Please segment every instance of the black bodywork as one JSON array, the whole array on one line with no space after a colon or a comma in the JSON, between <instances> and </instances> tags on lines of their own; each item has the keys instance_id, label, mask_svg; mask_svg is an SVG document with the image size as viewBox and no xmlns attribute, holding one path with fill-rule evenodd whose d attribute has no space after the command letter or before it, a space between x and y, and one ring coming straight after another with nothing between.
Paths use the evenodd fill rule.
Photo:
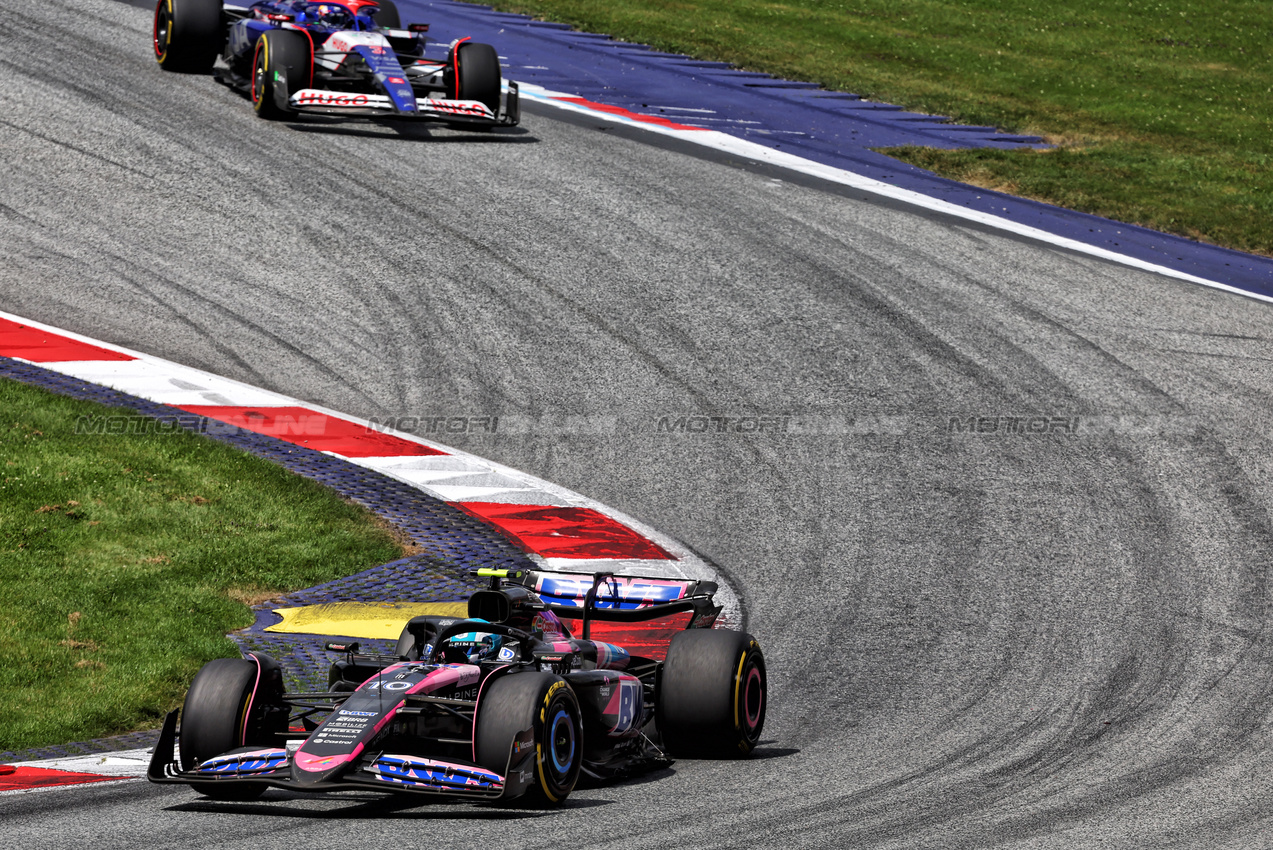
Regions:
<instances>
[{"instance_id":1,"label":"black bodywork","mask_svg":"<svg viewBox=\"0 0 1273 850\"><path fill-rule=\"evenodd\" d=\"M715 584L703 581L526 572L478 571L492 582L469 599L469 618L417 617L406 624L394 656L363 654L357 644L327 644L339 656L329 670L329 690L318 693L284 693L278 663L258 653L222 663L243 674L243 705L223 753L201 728L184 740L176 710L168 715L147 775L154 782L185 783L213 797L243 798L270 786L302 791L365 789L488 800L513 798L535 789L552 804L565 797L577 774L604 780L672 763L660 742L659 715L660 661L589 636L596 623L645 623L680 613L684 629L710 629L722 609L712 601ZM498 699L536 687L540 720L500 727ZM185 706L183 724L218 724L218 717L206 720L197 677ZM762 691L754 704L763 723ZM554 758L560 781L553 785ZM226 705L239 705L237 691Z\"/></svg>"}]
</instances>

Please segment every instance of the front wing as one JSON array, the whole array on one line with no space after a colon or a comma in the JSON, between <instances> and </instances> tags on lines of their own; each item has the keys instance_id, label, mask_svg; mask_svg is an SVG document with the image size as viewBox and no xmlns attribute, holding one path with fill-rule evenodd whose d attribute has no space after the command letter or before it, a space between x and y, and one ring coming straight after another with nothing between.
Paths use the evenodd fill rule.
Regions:
<instances>
[{"instance_id":1,"label":"front wing","mask_svg":"<svg viewBox=\"0 0 1273 850\"><path fill-rule=\"evenodd\" d=\"M296 112L389 117L409 119L440 120L488 124L514 124L518 122L517 84L511 81L502 97L501 109L497 115L483 102L475 101L420 97L415 100L416 112L399 112L389 97L380 94L343 92L304 88L287 97L287 108Z\"/></svg>"},{"instance_id":2,"label":"front wing","mask_svg":"<svg viewBox=\"0 0 1273 850\"><path fill-rule=\"evenodd\" d=\"M148 768L148 779L156 783L189 785L197 790L228 786L261 785L295 791L320 792L359 790L416 794L478 801L516 797L524 793L533 782L535 747L527 743L533 739L530 729L518 737L518 741L510 751L509 766L504 776L471 764L383 752L362 757L336 780L300 785L292 779L291 756L286 748L249 748L208 759L192 771L182 771L175 757L178 710L168 714Z\"/></svg>"}]
</instances>

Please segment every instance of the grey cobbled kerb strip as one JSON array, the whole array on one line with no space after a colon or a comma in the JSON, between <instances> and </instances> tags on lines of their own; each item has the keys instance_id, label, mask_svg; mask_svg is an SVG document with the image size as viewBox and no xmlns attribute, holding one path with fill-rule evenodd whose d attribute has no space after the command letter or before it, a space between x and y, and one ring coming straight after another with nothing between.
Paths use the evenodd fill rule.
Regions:
<instances>
[{"instance_id":1,"label":"grey cobbled kerb strip","mask_svg":"<svg viewBox=\"0 0 1273 850\"><path fill-rule=\"evenodd\" d=\"M273 609L337 602L451 602L464 600L477 587L469 572L477 568L518 569L606 568L607 562L594 559L564 564L526 551L497 528L403 478L420 472L407 460L401 468L393 465L403 458L347 459L185 410L120 388L134 384L153 388L155 377L166 373L183 398L193 393L219 397L240 391L255 399L268 394L275 405L299 402L163 360L6 315L0 316L22 329L47 335L50 340L83 344L86 360L36 363L24 358L0 356L0 376L67 396L130 410L231 445L321 483L374 512L399 530L421 553L318 586L290 593L257 606L254 626L230 636L243 649L260 650L277 658L289 675L289 687L300 690L324 687L329 656L322 645L336 635L271 634L264 629L282 620ZM664 574L717 580L726 622L743 626L742 611L728 575L678 542L589 499L518 472L433 443L429 447L446 450L445 459L461 464L481 464L494 476L523 488L510 497L515 501L535 492L551 504L596 508L672 555L663 561L618 560L608 563L614 572L650 573L662 568ZM0 755L0 761L28 761L134 748L150 742L151 732ZM94 348L123 357L123 362L90 361ZM392 641L360 639L364 646L388 653ZM101 382L75 377L76 372L102 375ZM305 407L324 414L331 413L308 403ZM412 435L391 435L424 443Z\"/></svg>"}]
</instances>

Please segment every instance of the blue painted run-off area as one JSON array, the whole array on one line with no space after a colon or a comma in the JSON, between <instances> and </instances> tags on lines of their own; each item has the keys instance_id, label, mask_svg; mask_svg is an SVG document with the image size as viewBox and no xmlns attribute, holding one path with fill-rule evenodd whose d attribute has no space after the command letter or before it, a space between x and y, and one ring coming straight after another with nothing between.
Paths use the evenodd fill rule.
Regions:
<instances>
[{"instance_id":1,"label":"blue painted run-off area","mask_svg":"<svg viewBox=\"0 0 1273 850\"><path fill-rule=\"evenodd\" d=\"M874 152L870 149L910 144L947 148L1040 146L1039 138L998 133L994 128L953 125L941 117L907 112L893 105L863 100L855 95L821 90L815 86L732 69L723 63L704 62L599 35L572 31L567 27L450 0L396 0L404 22L430 23L430 37L443 45L464 35L497 47L508 78L682 124L711 128L817 162L919 192L925 195L1258 294L1273 297L1273 260L1210 246L1144 229L956 183Z\"/></svg>"}]
</instances>

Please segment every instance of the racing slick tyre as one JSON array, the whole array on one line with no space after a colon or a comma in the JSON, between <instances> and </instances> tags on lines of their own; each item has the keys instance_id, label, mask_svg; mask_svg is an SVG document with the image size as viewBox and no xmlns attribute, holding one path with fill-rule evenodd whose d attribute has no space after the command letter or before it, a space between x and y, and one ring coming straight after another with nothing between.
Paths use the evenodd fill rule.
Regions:
<instances>
[{"instance_id":1,"label":"racing slick tyre","mask_svg":"<svg viewBox=\"0 0 1273 850\"><path fill-rule=\"evenodd\" d=\"M153 44L157 61L163 70L179 72L209 73L222 46L221 0L158 0L154 16Z\"/></svg>"},{"instance_id":2,"label":"racing slick tyre","mask_svg":"<svg viewBox=\"0 0 1273 850\"><path fill-rule=\"evenodd\" d=\"M535 755L533 787L527 793L528 800L534 804L554 806L562 803L573 789L580 773L583 750L581 713L576 695L561 677L542 672L525 672L506 675L489 684L481 698L474 733L476 762L483 767L503 775L508 771L511 749L518 734L533 728Z\"/></svg>"},{"instance_id":3,"label":"racing slick tyre","mask_svg":"<svg viewBox=\"0 0 1273 850\"><path fill-rule=\"evenodd\" d=\"M729 630L694 629L678 633L671 642L661 671L657 689L656 716L665 749L674 757L737 758L749 755L758 741L763 727L767 700L765 663L759 645L751 635Z\"/></svg>"},{"instance_id":4,"label":"racing slick tyre","mask_svg":"<svg viewBox=\"0 0 1273 850\"><path fill-rule=\"evenodd\" d=\"M378 8L373 14L373 19L380 28L401 29L401 20L399 12L393 0L377 0L378 4Z\"/></svg>"},{"instance_id":5,"label":"racing slick tyre","mask_svg":"<svg viewBox=\"0 0 1273 850\"><path fill-rule=\"evenodd\" d=\"M264 119L281 119L293 113L286 105L287 99L291 94L309 87L312 76L312 63L313 55L309 38L302 33L292 30L271 30L262 34L257 40L254 52L251 88L250 93L256 113Z\"/></svg>"},{"instance_id":6,"label":"racing slick tyre","mask_svg":"<svg viewBox=\"0 0 1273 850\"><path fill-rule=\"evenodd\" d=\"M495 114L499 113L501 89L501 74L498 56L494 47L487 44L465 42L457 47L453 63L456 80L456 99L478 101L484 104Z\"/></svg>"},{"instance_id":7,"label":"racing slick tyre","mask_svg":"<svg viewBox=\"0 0 1273 850\"><path fill-rule=\"evenodd\" d=\"M191 684L182 708L179 743L180 765L183 771L193 770L201 761L246 746L275 746L279 740L274 734L286 726L287 712L277 710L282 703L282 678L277 664L267 657L259 656L261 665L246 659L216 659L204 665ZM242 800L255 798L264 791L264 786L235 784L222 787L201 784L193 787L200 793L216 799Z\"/></svg>"}]
</instances>

